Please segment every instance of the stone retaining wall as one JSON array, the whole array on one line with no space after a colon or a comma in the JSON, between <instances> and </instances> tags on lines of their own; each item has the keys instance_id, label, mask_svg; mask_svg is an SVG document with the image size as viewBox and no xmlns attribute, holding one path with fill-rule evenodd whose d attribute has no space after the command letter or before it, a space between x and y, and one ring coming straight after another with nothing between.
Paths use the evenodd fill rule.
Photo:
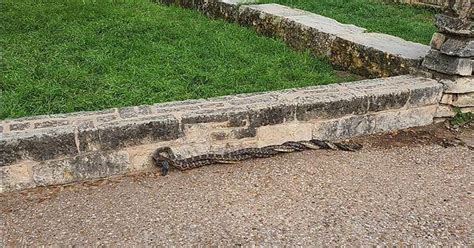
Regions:
<instances>
[{"instance_id":1,"label":"stone retaining wall","mask_svg":"<svg viewBox=\"0 0 474 248\"><path fill-rule=\"evenodd\" d=\"M342 24L332 19L309 12L276 4L242 5L246 1L236 0L223 0L217 1L209 0L161 0L161 2L169 4L176 4L184 7L195 8L211 17L220 18L239 23L240 25L252 27L258 32L267 36L278 37L294 48L301 50L309 50L319 56L327 56L335 67L367 77L382 77L408 74L413 67L419 67L422 60L429 50L428 46L404 40L400 38L380 33L369 33L363 28L347 24Z\"/></svg>"},{"instance_id":2,"label":"stone retaining wall","mask_svg":"<svg viewBox=\"0 0 474 248\"><path fill-rule=\"evenodd\" d=\"M150 156L154 149L161 146L170 146L184 157L212 152L223 152L248 147L259 147L271 144L278 144L291 140L307 140L313 138L333 140L411 127L431 124L443 90L442 85L434 80L409 76L396 77L272 92L220 97L216 98L112 109L95 112L86 112L5 120L0 123L0 192L46 185L60 184L149 169L153 167Z\"/></svg>"}]
</instances>

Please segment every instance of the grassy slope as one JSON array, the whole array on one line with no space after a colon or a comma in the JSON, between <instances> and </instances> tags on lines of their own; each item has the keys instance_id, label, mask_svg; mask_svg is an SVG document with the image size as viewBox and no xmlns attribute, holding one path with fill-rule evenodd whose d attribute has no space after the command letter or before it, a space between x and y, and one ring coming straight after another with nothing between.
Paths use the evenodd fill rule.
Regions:
<instances>
[{"instance_id":1,"label":"grassy slope","mask_svg":"<svg viewBox=\"0 0 474 248\"><path fill-rule=\"evenodd\" d=\"M220 21L213 21L195 12L174 7L167 7L141 1L106 3L102 1L91 2L54 0L44 1L23 0L19 1L7 0L1 2L0 31L0 46L3 51L0 75L0 119L32 115L103 109L111 107L135 105L248 92L262 91L337 82L349 79L339 77L326 61L317 59L309 55L293 52L280 41L259 36L250 30Z\"/></svg>"},{"instance_id":2,"label":"grassy slope","mask_svg":"<svg viewBox=\"0 0 474 248\"><path fill-rule=\"evenodd\" d=\"M302 9L325 16L333 18L340 22L354 24L358 26L366 28L372 32L379 32L394 35L412 41L425 44L429 44L432 35L436 30L434 23L434 17L435 11L427 8L397 4L391 4L382 2L382 0L258 0L263 3L277 3Z\"/></svg>"}]
</instances>

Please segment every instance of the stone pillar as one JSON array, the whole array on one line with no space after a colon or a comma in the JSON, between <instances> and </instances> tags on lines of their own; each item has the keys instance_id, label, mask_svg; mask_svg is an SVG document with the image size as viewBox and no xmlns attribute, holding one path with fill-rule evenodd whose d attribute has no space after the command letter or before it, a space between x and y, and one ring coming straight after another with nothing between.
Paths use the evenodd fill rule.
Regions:
<instances>
[{"instance_id":1,"label":"stone pillar","mask_svg":"<svg viewBox=\"0 0 474 248\"><path fill-rule=\"evenodd\" d=\"M459 108L463 112L474 112L474 80L473 76L474 60L474 41L472 5L471 0L449 0L444 10L444 13L436 16L436 24L438 31L433 36L431 42L431 48L424 60L422 65L431 72L434 77L440 79L445 86L445 90L441 102L437 117L442 118L454 116L453 107Z\"/></svg>"}]
</instances>

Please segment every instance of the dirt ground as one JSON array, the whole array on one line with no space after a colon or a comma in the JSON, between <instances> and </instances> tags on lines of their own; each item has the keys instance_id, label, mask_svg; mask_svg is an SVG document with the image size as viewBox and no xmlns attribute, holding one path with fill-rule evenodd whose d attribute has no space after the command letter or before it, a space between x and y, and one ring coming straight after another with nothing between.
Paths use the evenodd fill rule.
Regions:
<instances>
[{"instance_id":1,"label":"dirt ground","mask_svg":"<svg viewBox=\"0 0 474 248\"><path fill-rule=\"evenodd\" d=\"M266 159L256 159L230 165L216 165L183 172L173 171L166 177L160 176L158 172L137 174L67 185L39 188L0 195L0 247L5 246L73 245L88 246L109 245L146 246L220 245L229 246L270 245L274 246L370 245L378 244L395 245L474 245L473 224L474 129L472 124L458 129L440 124L354 139L365 146L361 151L350 152L319 150L288 154Z\"/></svg>"}]
</instances>

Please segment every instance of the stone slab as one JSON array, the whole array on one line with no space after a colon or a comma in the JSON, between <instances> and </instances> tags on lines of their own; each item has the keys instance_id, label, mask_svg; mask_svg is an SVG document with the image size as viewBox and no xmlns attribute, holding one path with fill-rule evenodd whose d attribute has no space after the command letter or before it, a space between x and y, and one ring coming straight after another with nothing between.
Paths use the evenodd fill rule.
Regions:
<instances>
[{"instance_id":1,"label":"stone slab","mask_svg":"<svg viewBox=\"0 0 474 248\"><path fill-rule=\"evenodd\" d=\"M442 53L436 50L430 50L426 57L424 59L422 65L427 68L441 73L453 75L471 76L472 74L474 63L473 59L467 58L461 58L449 56Z\"/></svg>"},{"instance_id":2,"label":"stone slab","mask_svg":"<svg viewBox=\"0 0 474 248\"><path fill-rule=\"evenodd\" d=\"M474 93L470 92L472 93L458 94L447 94L449 93L444 94L441 100L441 103L444 104L450 105L456 107L474 107Z\"/></svg>"},{"instance_id":3,"label":"stone slab","mask_svg":"<svg viewBox=\"0 0 474 248\"><path fill-rule=\"evenodd\" d=\"M453 80L441 80L440 82L444 85L445 93L469 93L474 92L474 77L462 77L464 78L460 78Z\"/></svg>"},{"instance_id":4,"label":"stone slab","mask_svg":"<svg viewBox=\"0 0 474 248\"><path fill-rule=\"evenodd\" d=\"M473 39L465 38L453 38L451 37L445 41L441 46L439 50L442 54L443 53L447 55L468 58L473 58L474 56L474 41Z\"/></svg>"},{"instance_id":5,"label":"stone slab","mask_svg":"<svg viewBox=\"0 0 474 248\"><path fill-rule=\"evenodd\" d=\"M435 24L441 32L449 33L454 35L470 37L474 37L473 26L473 22L468 20L465 20L457 18L443 14L438 14L435 18Z\"/></svg>"}]
</instances>

